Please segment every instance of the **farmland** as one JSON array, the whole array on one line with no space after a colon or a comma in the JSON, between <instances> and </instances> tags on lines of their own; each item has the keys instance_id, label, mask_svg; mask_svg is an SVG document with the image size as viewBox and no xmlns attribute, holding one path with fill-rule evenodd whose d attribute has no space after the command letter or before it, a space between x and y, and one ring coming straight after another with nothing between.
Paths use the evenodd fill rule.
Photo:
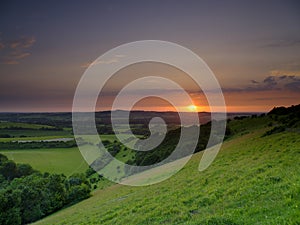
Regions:
<instances>
[{"instance_id":1,"label":"farmland","mask_svg":"<svg viewBox=\"0 0 300 225\"><path fill-rule=\"evenodd\" d=\"M187 165L181 171L171 178L161 183L145 187L129 187L118 185L111 186L105 189L95 191L92 197L69 208L63 210L34 224L160 224L164 223L171 224L298 224L300 216L300 180L299 176L300 168L300 134L285 132L261 138L266 129L262 128L234 138L226 142L217 158L209 168L202 172L198 172L198 166L202 153L197 153Z\"/></svg>"},{"instance_id":2,"label":"farmland","mask_svg":"<svg viewBox=\"0 0 300 225\"><path fill-rule=\"evenodd\" d=\"M65 147L47 148L48 143L39 141L60 138L68 138L73 137L70 128L39 124L32 124L24 122L5 122L10 124L1 127L10 137L2 138L1 142L12 143L18 140L30 140L29 145L36 147L42 144L43 148L22 149L25 143L20 144L19 149L0 149L0 153L5 155L16 162L30 164L34 169L51 173L63 173L68 177L78 173L84 173L89 177L89 181L95 180L91 197L76 204L58 211L33 224L184 224L300 224L300 180L299 176L300 168L300 134L299 106L287 109L278 108L273 110L267 115L240 116L229 120L226 138L217 157L210 167L204 171L199 172L198 168L203 152L201 152L210 124L202 126L202 136L199 140L197 151L185 167L169 179L157 184L143 187L132 187L115 184L103 178L99 179L97 174L87 174L88 166L82 157L78 148L68 144L75 141L59 142L53 142L57 145ZM169 148L176 146L176 138L180 130L173 128L169 132L161 147L156 148L150 155L144 155L125 148L116 138L114 134L100 134L101 139L116 158L124 162L143 165L146 159L164 159ZM34 136L27 135L27 131L33 132L46 131L48 135ZM146 172L133 175L134 178L151 179ZM16 136L10 131L16 128L26 137ZM112 176L123 176L124 170L116 171ZM171 163L153 170L167 170ZM61 136L56 132L64 132ZM143 127L140 123L137 127Z\"/></svg>"}]
</instances>

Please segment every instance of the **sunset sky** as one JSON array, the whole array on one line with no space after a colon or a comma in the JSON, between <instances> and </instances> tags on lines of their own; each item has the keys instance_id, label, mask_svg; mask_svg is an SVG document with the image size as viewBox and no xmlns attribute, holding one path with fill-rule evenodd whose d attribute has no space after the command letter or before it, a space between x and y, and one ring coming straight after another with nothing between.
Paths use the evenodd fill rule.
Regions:
<instances>
[{"instance_id":1,"label":"sunset sky","mask_svg":"<svg viewBox=\"0 0 300 225\"><path fill-rule=\"evenodd\" d=\"M125 43L141 40L162 40L176 43L188 48L200 56L212 70L218 79L223 91L228 111L235 112L261 112L270 110L275 106L287 106L300 103L300 1L129 1L116 1L109 0L105 1L23 1L1 1L0 6L0 112L18 112L71 111L73 98L76 87L87 66L106 51ZM104 100L98 106L97 110L108 110L115 93L125 84L128 77L133 78L139 74L162 75L178 82L190 95L199 111L208 111L206 100L202 93L198 91L192 81L188 80L182 72L169 66L144 64L132 66L119 72L111 82L107 84L102 96ZM142 101L137 109L150 110L173 110L169 105L154 98L147 101ZM196 108L181 101L180 96L177 103L184 111L195 110ZM106 63L117 63L123 56L117 56ZM165 95L177 93L170 91Z\"/></svg>"}]
</instances>

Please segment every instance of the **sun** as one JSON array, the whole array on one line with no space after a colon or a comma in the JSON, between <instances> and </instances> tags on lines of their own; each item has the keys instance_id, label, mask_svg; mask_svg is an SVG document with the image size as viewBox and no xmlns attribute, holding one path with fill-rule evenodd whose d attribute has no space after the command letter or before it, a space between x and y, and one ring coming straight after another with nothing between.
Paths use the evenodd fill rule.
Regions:
<instances>
[{"instance_id":1,"label":"sun","mask_svg":"<svg viewBox=\"0 0 300 225\"><path fill-rule=\"evenodd\" d=\"M189 105L188 107L187 105L187 109L192 112L197 112L198 108L196 105Z\"/></svg>"}]
</instances>

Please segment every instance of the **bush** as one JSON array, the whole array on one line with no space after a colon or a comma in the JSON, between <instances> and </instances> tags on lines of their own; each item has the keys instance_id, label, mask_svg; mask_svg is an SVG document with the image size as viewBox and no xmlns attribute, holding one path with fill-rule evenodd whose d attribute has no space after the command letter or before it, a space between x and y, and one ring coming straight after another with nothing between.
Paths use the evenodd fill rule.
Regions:
<instances>
[{"instance_id":1,"label":"bush","mask_svg":"<svg viewBox=\"0 0 300 225\"><path fill-rule=\"evenodd\" d=\"M17 177L29 176L31 174L35 172L31 166L27 164L18 164L17 167Z\"/></svg>"},{"instance_id":2,"label":"bush","mask_svg":"<svg viewBox=\"0 0 300 225\"><path fill-rule=\"evenodd\" d=\"M262 137L268 136L276 133L284 132L285 131L285 127L283 126L277 126L268 131L263 134Z\"/></svg>"},{"instance_id":3,"label":"bush","mask_svg":"<svg viewBox=\"0 0 300 225\"><path fill-rule=\"evenodd\" d=\"M89 177L96 173L96 172L93 168L89 167L86 171L85 173L86 177Z\"/></svg>"},{"instance_id":4,"label":"bush","mask_svg":"<svg viewBox=\"0 0 300 225\"><path fill-rule=\"evenodd\" d=\"M69 191L67 201L69 204L73 204L79 201L87 198L90 197L90 189L87 184L82 184L80 185L72 186Z\"/></svg>"}]
</instances>

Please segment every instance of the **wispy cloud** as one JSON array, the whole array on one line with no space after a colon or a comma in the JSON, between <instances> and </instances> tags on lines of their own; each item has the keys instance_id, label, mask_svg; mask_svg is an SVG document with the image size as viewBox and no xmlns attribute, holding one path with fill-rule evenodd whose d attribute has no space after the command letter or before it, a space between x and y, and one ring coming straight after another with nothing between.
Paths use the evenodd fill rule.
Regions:
<instances>
[{"instance_id":1,"label":"wispy cloud","mask_svg":"<svg viewBox=\"0 0 300 225\"><path fill-rule=\"evenodd\" d=\"M291 47L300 45L300 38L288 38L290 39L273 40L269 41L262 46L262 47L271 48L287 47Z\"/></svg>"},{"instance_id":2,"label":"wispy cloud","mask_svg":"<svg viewBox=\"0 0 300 225\"><path fill-rule=\"evenodd\" d=\"M22 59L30 55L30 53L15 52L14 52L10 55L16 60Z\"/></svg>"},{"instance_id":3,"label":"wispy cloud","mask_svg":"<svg viewBox=\"0 0 300 225\"><path fill-rule=\"evenodd\" d=\"M120 58L127 57L124 55L119 54L114 57Z\"/></svg>"},{"instance_id":4,"label":"wispy cloud","mask_svg":"<svg viewBox=\"0 0 300 225\"><path fill-rule=\"evenodd\" d=\"M111 59L109 60L102 61L88 62L84 63L80 66L83 68L88 68L90 66L100 64L109 64L116 63L119 61L116 59Z\"/></svg>"},{"instance_id":5,"label":"wispy cloud","mask_svg":"<svg viewBox=\"0 0 300 225\"><path fill-rule=\"evenodd\" d=\"M123 58L127 56L124 55L114 55L116 56L110 59L105 60L101 60L92 62L86 62L81 65L82 68L86 68L92 65L103 64L111 64L119 62L120 58Z\"/></svg>"},{"instance_id":6,"label":"wispy cloud","mask_svg":"<svg viewBox=\"0 0 300 225\"><path fill-rule=\"evenodd\" d=\"M1 63L3 64L10 65L14 65L19 64L19 62L15 60L3 59Z\"/></svg>"},{"instance_id":7,"label":"wispy cloud","mask_svg":"<svg viewBox=\"0 0 300 225\"><path fill-rule=\"evenodd\" d=\"M36 41L37 40L33 37L19 37L21 38L11 41L1 42L0 45L0 60L1 64L14 65L19 64L21 59L23 59L31 55L28 51L33 45Z\"/></svg>"},{"instance_id":8,"label":"wispy cloud","mask_svg":"<svg viewBox=\"0 0 300 225\"><path fill-rule=\"evenodd\" d=\"M22 48L22 49L31 47L35 42L37 40L33 37L21 37L20 39L12 41L10 44L10 48L14 49L18 49Z\"/></svg>"},{"instance_id":9,"label":"wispy cloud","mask_svg":"<svg viewBox=\"0 0 300 225\"><path fill-rule=\"evenodd\" d=\"M269 72L271 73L270 74L273 76L281 76L285 75L292 76L300 76L300 70L273 70Z\"/></svg>"}]
</instances>

